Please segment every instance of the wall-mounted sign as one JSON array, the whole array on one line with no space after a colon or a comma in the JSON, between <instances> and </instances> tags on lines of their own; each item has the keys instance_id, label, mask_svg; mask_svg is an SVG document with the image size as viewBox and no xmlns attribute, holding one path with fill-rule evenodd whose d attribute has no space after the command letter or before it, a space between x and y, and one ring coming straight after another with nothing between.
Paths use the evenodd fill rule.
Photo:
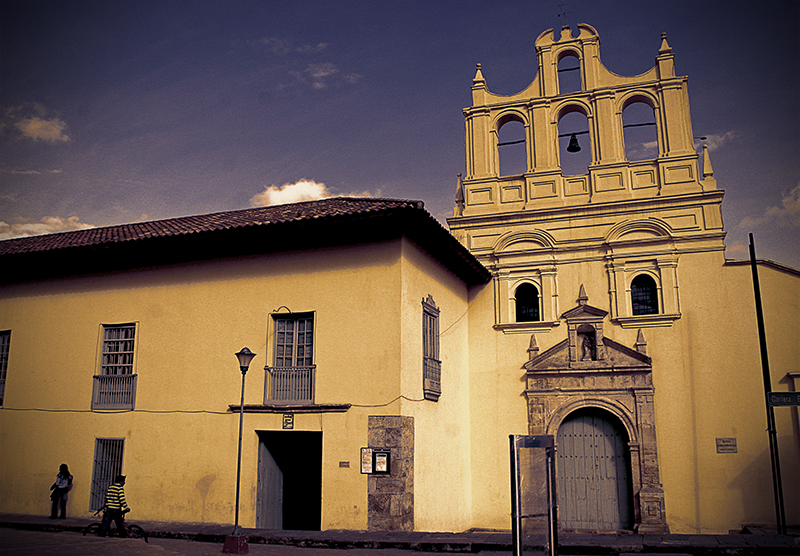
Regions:
<instances>
[{"instance_id":1,"label":"wall-mounted sign","mask_svg":"<svg viewBox=\"0 0 800 556\"><path fill-rule=\"evenodd\" d=\"M384 449L361 447L361 474L380 474L387 475L391 473L391 451L388 449Z\"/></svg>"},{"instance_id":2,"label":"wall-mounted sign","mask_svg":"<svg viewBox=\"0 0 800 556\"><path fill-rule=\"evenodd\" d=\"M800 392L768 392L768 405L773 407L780 406L800 406Z\"/></svg>"},{"instance_id":3,"label":"wall-mounted sign","mask_svg":"<svg viewBox=\"0 0 800 556\"><path fill-rule=\"evenodd\" d=\"M294 427L294 414L283 414L283 423L282 428L285 429L293 429Z\"/></svg>"},{"instance_id":4,"label":"wall-mounted sign","mask_svg":"<svg viewBox=\"0 0 800 556\"><path fill-rule=\"evenodd\" d=\"M738 453L736 438L716 438L716 447L717 453Z\"/></svg>"},{"instance_id":5,"label":"wall-mounted sign","mask_svg":"<svg viewBox=\"0 0 800 556\"><path fill-rule=\"evenodd\" d=\"M373 474L390 474L390 450L373 450Z\"/></svg>"},{"instance_id":6,"label":"wall-mounted sign","mask_svg":"<svg viewBox=\"0 0 800 556\"><path fill-rule=\"evenodd\" d=\"M373 467L373 462L372 458L373 456L373 452L371 448L367 448L361 447L361 474L371 474Z\"/></svg>"}]
</instances>

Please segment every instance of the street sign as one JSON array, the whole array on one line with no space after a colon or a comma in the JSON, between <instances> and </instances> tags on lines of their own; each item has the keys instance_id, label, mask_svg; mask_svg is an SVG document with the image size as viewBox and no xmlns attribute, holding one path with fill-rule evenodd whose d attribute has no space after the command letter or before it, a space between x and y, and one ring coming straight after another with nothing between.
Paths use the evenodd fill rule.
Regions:
<instances>
[{"instance_id":1,"label":"street sign","mask_svg":"<svg viewBox=\"0 0 800 556\"><path fill-rule=\"evenodd\" d=\"M768 405L772 407L779 406L800 406L800 392L769 392L767 398Z\"/></svg>"}]
</instances>

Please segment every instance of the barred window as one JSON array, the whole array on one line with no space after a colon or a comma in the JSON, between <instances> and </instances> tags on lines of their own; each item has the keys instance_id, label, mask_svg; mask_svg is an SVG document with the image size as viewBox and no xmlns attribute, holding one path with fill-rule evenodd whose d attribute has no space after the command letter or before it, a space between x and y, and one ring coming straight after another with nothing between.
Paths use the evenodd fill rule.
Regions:
<instances>
[{"instance_id":1,"label":"barred window","mask_svg":"<svg viewBox=\"0 0 800 556\"><path fill-rule=\"evenodd\" d=\"M0 407L3 407L4 394L7 372L10 343L11 330L0 332Z\"/></svg>"},{"instance_id":2,"label":"barred window","mask_svg":"<svg viewBox=\"0 0 800 556\"><path fill-rule=\"evenodd\" d=\"M423 311L423 324L422 328L423 338L423 392L426 400L437 401L441 394L441 362L439 358L439 311L431 295L422 301Z\"/></svg>"},{"instance_id":3,"label":"barred window","mask_svg":"<svg viewBox=\"0 0 800 556\"><path fill-rule=\"evenodd\" d=\"M90 511L101 509L105 503L105 495L108 488L113 483L116 476L122 474L122 468L124 449L124 439L104 438L96 438L90 504Z\"/></svg>"},{"instance_id":4,"label":"barred window","mask_svg":"<svg viewBox=\"0 0 800 556\"><path fill-rule=\"evenodd\" d=\"M516 322L529 322L540 321L539 298L539 291L533 284L527 283L523 283L515 290Z\"/></svg>"},{"instance_id":5,"label":"barred window","mask_svg":"<svg viewBox=\"0 0 800 556\"><path fill-rule=\"evenodd\" d=\"M135 335L135 324L122 325L104 326L103 337L103 344L101 370L101 375L126 375L133 374Z\"/></svg>"},{"instance_id":6,"label":"barred window","mask_svg":"<svg viewBox=\"0 0 800 556\"><path fill-rule=\"evenodd\" d=\"M652 277L646 274L640 274L633 279L631 283L631 291L632 315L640 315L657 314L659 311L658 294L656 284Z\"/></svg>"}]
</instances>

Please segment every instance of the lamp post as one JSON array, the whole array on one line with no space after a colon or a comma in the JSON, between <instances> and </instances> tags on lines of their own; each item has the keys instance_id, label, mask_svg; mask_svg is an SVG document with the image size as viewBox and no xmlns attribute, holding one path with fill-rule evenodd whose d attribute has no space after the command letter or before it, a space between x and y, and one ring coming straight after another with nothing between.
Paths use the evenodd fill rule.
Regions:
<instances>
[{"instance_id":1,"label":"lamp post","mask_svg":"<svg viewBox=\"0 0 800 556\"><path fill-rule=\"evenodd\" d=\"M242 374L242 384L240 409L239 432L237 467L236 492L235 513L235 525L232 534L226 537L222 553L239 554L247 554L249 550L245 536L241 535L238 522L239 514L240 481L241 473L242 436L243 422L244 393L245 381L245 376L251 361L257 355L250 351L246 346L241 351L235 354L239 362L240 370Z\"/></svg>"}]
</instances>

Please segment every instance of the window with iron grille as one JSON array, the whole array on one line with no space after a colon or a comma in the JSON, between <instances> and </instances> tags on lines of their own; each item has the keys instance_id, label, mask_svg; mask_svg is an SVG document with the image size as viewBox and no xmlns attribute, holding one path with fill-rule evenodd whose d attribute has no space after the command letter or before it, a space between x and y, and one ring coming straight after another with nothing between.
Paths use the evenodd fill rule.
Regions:
<instances>
[{"instance_id":1,"label":"window with iron grille","mask_svg":"<svg viewBox=\"0 0 800 556\"><path fill-rule=\"evenodd\" d=\"M631 283L631 291L632 315L640 315L657 314L659 311L658 294L656 284L652 277L646 274L640 274L633 279Z\"/></svg>"},{"instance_id":2,"label":"window with iron grille","mask_svg":"<svg viewBox=\"0 0 800 556\"><path fill-rule=\"evenodd\" d=\"M535 285L528 283L523 283L515 290L516 322L529 322L540 321L539 298L539 292Z\"/></svg>"},{"instance_id":3,"label":"window with iron grille","mask_svg":"<svg viewBox=\"0 0 800 556\"><path fill-rule=\"evenodd\" d=\"M90 511L101 509L105 503L105 495L108 488L113 483L116 476L122 474L122 468L124 449L124 439L106 438L97 438L95 445L94 463L91 488Z\"/></svg>"},{"instance_id":4,"label":"window with iron grille","mask_svg":"<svg viewBox=\"0 0 800 556\"><path fill-rule=\"evenodd\" d=\"M4 394L7 372L11 331L0 331L0 407L3 407Z\"/></svg>"},{"instance_id":5,"label":"window with iron grille","mask_svg":"<svg viewBox=\"0 0 800 556\"><path fill-rule=\"evenodd\" d=\"M441 394L441 362L439 358L439 311L430 295L422 301L423 313L423 391L425 399L437 402Z\"/></svg>"},{"instance_id":6,"label":"window with iron grille","mask_svg":"<svg viewBox=\"0 0 800 556\"><path fill-rule=\"evenodd\" d=\"M265 403L289 403L314 404L314 313L304 313L286 314L273 314L275 328L274 363L272 367L267 367L267 384L265 390Z\"/></svg>"},{"instance_id":7,"label":"window with iron grille","mask_svg":"<svg viewBox=\"0 0 800 556\"><path fill-rule=\"evenodd\" d=\"M93 378L93 390L92 409L134 409L137 377L135 371L135 343L137 326L133 322L128 324L102 325L102 348L100 356L99 371Z\"/></svg>"}]
</instances>

